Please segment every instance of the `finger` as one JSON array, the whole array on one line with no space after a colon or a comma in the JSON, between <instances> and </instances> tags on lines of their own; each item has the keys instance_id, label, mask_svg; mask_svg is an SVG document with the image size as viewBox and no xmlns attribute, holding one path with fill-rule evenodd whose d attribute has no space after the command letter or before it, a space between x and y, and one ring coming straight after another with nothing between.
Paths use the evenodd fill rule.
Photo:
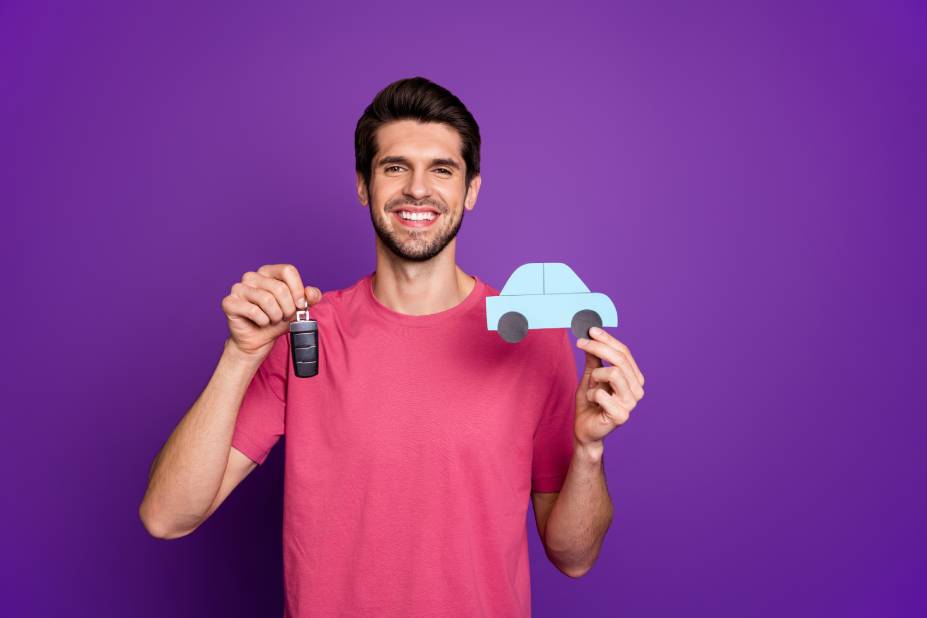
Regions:
<instances>
[{"instance_id":1,"label":"finger","mask_svg":"<svg viewBox=\"0 0 927 618\"><path fill-rule=\"evenodd\" d=\"M630 405L636 403L637 399L636 395L625 374L619 366L612 366L603 368L593 376L610 384L612 388L612 392L617 395L620 400Z\"/></svg>"},{"instance_id":2,"label":"finger","mask_svg":"<svg viewBox=\"0 0 927 618\"><path fill-rule=\"evenodd\" d=\"M292 297L295 306L301 309L307 307L305 286L297 268L291 264L274 264L261 266L257 272L262 275L275 279L281 280L287 287Z\"/></svg>"},{"instance_id":3,"label":"finger","mask_svg":"<svg viewBox=\"0 0 927 618\"><path fill-rule=\"evenodd\" d=\"M620 425L628 420L630 412L619 403L614 396L601 389L597 389L594 395L594 399L603 409L608 418L616 425Z\"/></svg>"},{"instance_id":4,"label":"finger","mask_svg":"<svg viewBox=\"0 0 927 618\"><path fill-rule=\"evenodd\" d=\"M611 394L608 389L611 385L608 385L608 388L595 386L586 390L586 400L593 403L596 401L595 397L597 391L604 391L608 394Z\"/></svg>"},{"instance_id":5,"label":"finger","mask_svg":"<svg viewBox=\"0 0 927 618\"><path fill-rule=\"evenodd\" d=\"M644 381L644 377L630 351L627 346L605 330L597 327L590 329L590 334L594 339L605 343L617 349L627 357L637 376L638 380L643 387Z\"/></svg>"},{"instance_id":6,"label":"finger","mask_svg":"<svg viewBox=\"0 0 927 618\"><path fill-rule=\"evenodd\" d=\"M281 319L284 317L289 317L295 314L296 308L295 302L287 285L281 280L259 274L255 272L247 272L242 278L242 283L250 286L268 291L272 294L281 310Z\"/></svg>"},{"instance_id":7,"label":"finger","mask_svg":"<svg viewBox=\"0 0 927 618\"><path fill-rule=\"evenodd\" d=\"M592 354L585 352L585 362L582 379L580 380L581 388L588 388L590 384L590 377L594 369L602 366L601 359Z\"/></svg>"},{"instance_id":8,"label":"finger","mask_svg":"<svg viewBox=\"0 0 927 618\"><path fill-rule=\"evenodd\" d=\"M224 313L231 319L247 319L261 327L266 326L270 324L270 319L259 306L247 301L243 298L234 294L230 294L223 298L221 305Z\"/></svg>"},{"instance_id":9,"label":"finger","mask_svg":"<svg viewBox=\"0 0 927 618\"><path fill-rule=\"evenodd\" d=\"M593 377L602 380L608 380L609 372L613 369L621 372L629 387L631 393L636 399L640 399L643 395L643 389L637 379L635 372L626 358L622 358L620 363L609 367L604 367L593 372Z\"/></svg>"},{"instance_id":10,"label":"finger","mask_svg":"<svg viewBox=\"0 0 927 618\"><path fill-rule=\"evenodd\" d=\"M321 301L322 297L322 293L320 289L316 287L310 286L305 287L305 294L308 301L310 305L314 305Z\"/></svg>"},{"instance_id":11,"label":"finger","mask_svg":"<svg viewBox=\"0 0 927 618\"><path fill-rule=\"evenodd\" d=\"M277 322L283 319L283 312L274 295L265 289L257 288L239 282L232 286L232 292L233 294L257 305L267 316L271 322Z\"/></svg>"},{"instance_id":12,"label":"finger","mask_svg":"<svg viewBox=\"0 0 927 618\"><path fill-rule=\"evenodd\" d=\"M581 338L576 341L583 349L592 353L609 362L614 365L618 365L622 358L628 359L619 349L609 344L596 340L592 340Z\"/></svg>"}]
</instances>

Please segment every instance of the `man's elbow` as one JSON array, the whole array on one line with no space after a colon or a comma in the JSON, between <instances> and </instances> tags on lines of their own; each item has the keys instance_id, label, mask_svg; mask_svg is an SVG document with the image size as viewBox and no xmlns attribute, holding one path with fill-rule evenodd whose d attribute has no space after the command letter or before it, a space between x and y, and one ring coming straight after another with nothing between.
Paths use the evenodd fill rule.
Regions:
<instances>
[{"instance_id":1,"label":"man's elbow","mask_svg":"<svg viewBox=\"0 0 927 618\"><path fill-rule=\"evenodd\" d=\"M182 531L177 530L164 526L162 522L147 512L146 504L144 501L139 508L139 517L145 529L149 535L157 539L166 540L172 540L186 536L193 532L198 526Z\"/></svg>"},{"instance_id":2,"label":"man's elbow","mask_svg":"<svg viewBox=\"0 0 927 618\"><path fill-rule=\"evenodd\" d=\"M565 555L558 556L555 552L545 547L548 558L553 565L562 573L574 579L582 577L591 570L593 564L580 562L576 560L577 556L574 555L572 560L567 559Z\"/></svg>"},{"instance_id":3,"label":"man's elbow","mask_svg":"<svg viewBox=\"0 0 927 618\"><path fill-rule=\"evenodd\" d=\"M570 577L575 579L579 578L583 576L591 570L592 564L587 566L577 567L576 566L562 567L557 567L561 572Z\"/></svg>"},{"instance_id":4,"label":"man's elbow","mask_svg":"<svg viewBox=\"0 0 927 618\"><path fill-rule=\"evenodd\" d=\"M558 551L552 549L548 546L545 546L546 554L553 565L561 572L569 577L576 579L584 576L591 570L598 558L601 543L597 543L596 548L581 552L564 550Z\"/></svg>"}]
</instances>

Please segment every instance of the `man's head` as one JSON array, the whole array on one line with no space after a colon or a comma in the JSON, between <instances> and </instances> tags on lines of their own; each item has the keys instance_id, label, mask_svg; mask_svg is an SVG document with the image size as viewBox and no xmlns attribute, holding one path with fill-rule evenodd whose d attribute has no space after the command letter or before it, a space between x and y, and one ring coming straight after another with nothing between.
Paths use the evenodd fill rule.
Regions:
<instances>
[{"instance_id":1,"label":"man's head","mask_svg":"<svg viewBox=\"0 0 927 618\"><path fill-rule=\"evenodd\" d=\"M438 255L455 237L461 225L465 210L472 210L481 182L479 171L480 135L476 121L460 100L446 89L422 77L414 77L394 82L379 92L358 121L355 133L355 150L357 190L360 201L369 208L372 222L379 239L397 256L410 261L426 261Z\"/></svg>"}]
</instances>

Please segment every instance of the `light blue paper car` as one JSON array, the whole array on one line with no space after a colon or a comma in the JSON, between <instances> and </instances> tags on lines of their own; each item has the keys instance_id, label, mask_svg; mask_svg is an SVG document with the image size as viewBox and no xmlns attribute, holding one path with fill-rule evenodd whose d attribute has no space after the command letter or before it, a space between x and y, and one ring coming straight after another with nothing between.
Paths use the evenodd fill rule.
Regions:
<instances>
[{"instance_id":1,"label":"light blue paper car","mask_svg":"<svg viewBox=\"0 0 927 618\"><path fill-rule=\"evenodd\" d=\"M617 326L617 310L609 297L602 293L592 293L570 267L563 263L527 263L517 268L511 275L498 296L486 296L487 330L496 330L506 342L515 343L522 340L530 329L557 328L570 327L575 336L589 338L588 329L593 326Z\"/></svg>"}]
</instances>

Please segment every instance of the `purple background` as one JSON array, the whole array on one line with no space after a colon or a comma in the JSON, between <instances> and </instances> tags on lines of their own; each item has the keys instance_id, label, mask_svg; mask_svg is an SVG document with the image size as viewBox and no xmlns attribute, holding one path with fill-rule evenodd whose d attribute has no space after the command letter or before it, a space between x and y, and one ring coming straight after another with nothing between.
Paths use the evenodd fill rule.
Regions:
<instances>
[{"instance_id":1,"label":"purple background","mask_svg":"<svg viewBox=\"0 0 927 618\"><path fill-rule=\"evenodd\" d=\"M243 272L265 263L290 262L323 291L347 286L374 267L373 230L354 193L353 132L357 118L378 90L395 79L421 74L453 90L473 112L483 132L483 188L459 235L458 262L498 288L521 262L565 261L618 304L621 325L610 330L630 346L647 378L647 396L606 443L607 479L617 512L597 565L581 580L564 577L545 559L529 512L535 616L716 616L923 615L925 566L924 273L925 86L924 16L910 3L869 2L848 6L634 5L376 3L227 5L7 2L0 5L3 253L14 279L4 295L5 579L7 615L272 616L282 612L281 516L283 441L198 532L169 543L148 537L136 515L152 457L209 379L227 333L219 302Z\"/></svg>"}]
</instances>

